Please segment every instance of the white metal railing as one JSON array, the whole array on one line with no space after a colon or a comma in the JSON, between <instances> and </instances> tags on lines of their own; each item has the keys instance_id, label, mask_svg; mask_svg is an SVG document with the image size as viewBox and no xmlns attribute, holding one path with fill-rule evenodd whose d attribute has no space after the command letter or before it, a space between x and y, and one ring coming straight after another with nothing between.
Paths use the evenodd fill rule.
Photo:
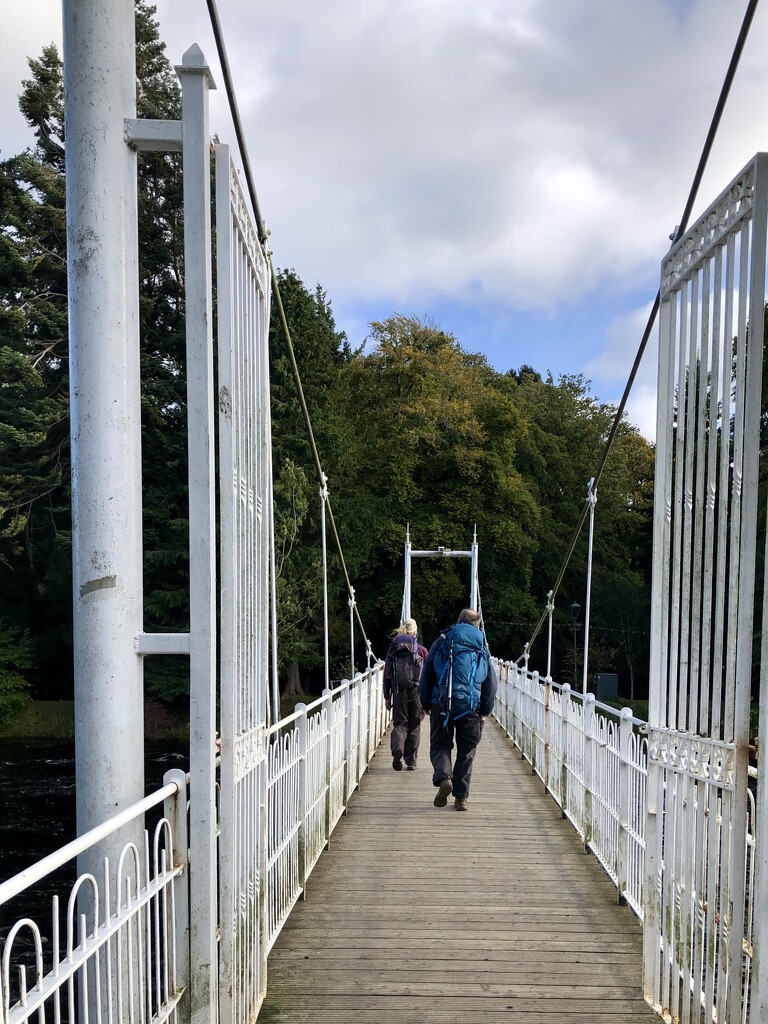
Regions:
<instances>
[{"instance_id":1,"label":"white metal railing","mask_svg":"<svg viewBox=\"0 0 768 1024\"><path fill-rule=\"evenodd\" d=\"M221 825L219 885L221 951L219 981L222 1022L253 1020L266 988L266 943L260 903L253 895L263 889L266 855L267 700L270 664L270 556L272 489L268 347L270 291L268 262L251 219L228 146L215 145L217 284L221 616L220 620Z\"/></svg>"},{"instance_id":2,"label":"white metal railing","mask_svg":"<svg viewBox=\"0 0 768 1024\"><path fill-rule=\"evenodd\" d=\"M183 771L167 772L163 788L0 885L0 908L25 896L33 887L127 826L164 805L162 816L152 830L145 828L142 850L129 840L124 846L115 868L105 857L100 879L86 871L66 885L65 904L58 894L51 896L50 920L45 923L26 915L17 919L0 943L0 1021L4 1024L19 1024L32 1020L121 1022L127 1024L184 1020L188 973L187 830L187 781Z\"/></svg>"},{"instance_id":3,"label":"white metal railing","mask_svg":"<svg viewBox=\"0 0 768 1024\"><path fill-rule=\"evenodd\" d=\"M0 885L0 909L108 837L164 804L163 815L151 831L145 829L143 850L126 842L115 873L105 857L102 881L85 872L69 885L64 914L58 894L52 897L50 924L20 915L0 944L0 1024L52 1019L58 1022L84 1020L138 1024L188 1021L189 919L187 876L187 775L179 770L166 774L164 788ZM256 925L268 949L272 947L294 904L305 891L307 879L366 770L389 722L382 691L381 662L307 705L302 704L269 731L267 798L266 885L250 896L257 901ZM241 962L237 983L247 987L246 977L257 965Z\"/></svg>"},{"instance_id":4,"label":"white metal railing","mask_svg":"<svg viewBox=\"0 0 768 1024\"><path fill-rule=\"evenodd\" d=\"M625 708L620 711L545 678L514 663L495 661L499 681L494 715L545 784L549 792L616 885L621 897L642 920L646 906L645 833L648 753L647 724ZM681 972L670 957L664 963L669 988L676 969L680 987L686 986L705 1011L701 1021L724 1020L711 1010L717 1005L716 972L710 966L720 962L726 937L722 928L706 933L706 901L718 902L727 883L729 839L723 828L720 799L705 811L692 807L693 818L711 820L714 833L703 858L698 851L703 837L693 828L678 838L677 855L690 865L687 871L698 883L689 891L680 886L676 911L678 944L692 952L689 972ZM754 953L756 819L753 790L747 789L745 924L742 944L741 985L742 1024L748 1024ZM665 793L666 812L700 797L675 775ZM753 781L758 773L750 767L749 774ZM708 786L705 795L715 791Z\"/></svg>"},{"instance_id":5,"label":"white metal railing","mask_svg":"<svg viewBox=\"0 0 768 1024\"><path fill-rule=\"evenodd\" d=\"M322 696L308 705L298 704L293 714L270 728L267 789L268 821L266 942L271 949L292 908L305 890L307 879L345 809L381 739L390 719L383 702L382 681L383 664L379 664L332 690L326 689Z\"/></svg>"},{"instance_id":6,"label":"white metal railing","mask_svg":"<svg viewBox=\"0 0 768 1024\"><path fill-rule=\"evenodd\" d=\"M748 818L753 806L748 776L754 640L765 628L761 607L756 607L761 432L764 410L763 342L768 244L768 154L756 154L662 261L660 291L659 371L654 502L654 538L649 693L644 992L650 1004L686 1024L698 1024L700 1017L736 1024L751 1011L742 981L753 973L744 969L753 893L750 833L760 828ZM756 927L766 927L758 914Z\"/></svg>"},{"instance_id":7,"label":"white metal railing","mask_svg":"<svg viewBox=\"0 0 768 1024\"><path fill-rule=\"evenodd\" d=\"M499 678L495 716L531 764L559 806L617 886L620 896L642 917L642 900L647 742L639 730L646 724L627 709L620 711L597 702L592 694L583 695L512 663L496 662Z\"/></svg>"}]
</instances>

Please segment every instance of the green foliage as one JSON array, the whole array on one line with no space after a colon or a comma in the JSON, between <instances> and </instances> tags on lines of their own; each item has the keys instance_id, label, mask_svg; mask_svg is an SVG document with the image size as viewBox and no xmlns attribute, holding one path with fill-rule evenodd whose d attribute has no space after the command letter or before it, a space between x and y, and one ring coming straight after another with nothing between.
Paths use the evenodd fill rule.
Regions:
<instances>
[{"instance_id":1,"label":"green foliage","mask_svg":"<svg viewBox=\"0 0 768 1024\"><path fill-rule=\"evenodd\" d=\"M319 663L320 654L317 632L322 614L321 554L313 537L309 543L303 542L309 526L308 517L311 497L316 494L303 469L286 457L275 480L275 534L278 617L279 656L282 667L294 662L309 668Z\"/></svg>"},{"instance_id":2,"label":"green foliage","mask_svg":"<svg viewBox=\"0 0 768 1024\"><path fill-rule=\"evenodd\" d=\"M356 600L375 653L382 653L400 613L406 523L416 548L468 548L477 525L483 609L492 649L516 658L538 619L571 538L615 410L596 401L582 376L543 377L528 365L502 375L433 323L397 314L373 324L365 348L354 352L336 326L330 302L322 287L307 288L292 269L278 275L302 381ZM64 157L61 62L53 45L30 64L19 105L35 135L35 148L0 164L0 593L0 644L15 652L7 670L16 681L30 678L39 694L66 695L71 681L70 461ZM147 630L187 630L189 623L182 181L178 156L143 153L138 163L145 608ZM273 312L270 336L279 658L281 674L317 692L324 650L320 504L314 463L278 318ZM596 518L592 661L597 668L620 671L625 690L645 691L653 462L652 448L626 423L620 430L600 486ZM179 117L179 87L159 39L153 5L136 0L138 116L169 119ZM414 566L412 606L427 643L456 616L469 594L469 563L446 558ZM574 666L568 605L584 601L586 536L580 538L557 601L554 673L569 679ZM328 524L331 663L346 675L349 655L349 600ZM187 697L187 660L155 657L145 663L146 693L169 704Z\"/></svg>"},{"instance_id":3,"label":"green foliage","mask_svg":"<svg viewBox=\"0 0 768 1024\"><path fill-rule=\"evenodd\" d=\"M29 695L29 685L23 673L31 666L31 643L27 633L5 624L0 619L0 723L6 720L24 704Z\"/></svg>"},{"instance_id":4,"label":"green foliage","mask_svg":"<svg viewBox=\"0 0 768 1024\"><path fill-rule=\"evenodd\" d=\"M350 537L359 566L378 566L379 609L387 615L376 623L380 635L393 627L399 608L403 577L399 558L407 522L418 548L468 548L475 522L484 543L498 552L499 562L508 557L518 569L511 586L508 572L496 575L491 562L483 566L483 595L499 603L499 618L505 618L523 602L532 555L531 532L538 515L531 493L515 466L516 440L520 425L517 411L484 358L464 351L455 338L418 319L399 316L371 325L370 350L353 358L344 371L347 402L358 452L356 504L368 528ZM427 636L453 620L468 591L468 564L447 560L420 564L413 580L413 608Z\"/></svg>"},{"instance_id":5,"label":"green foliage","mask_svg":"<svg viewBox=\"0 0 768 1024\"><path fill-rule=\"evenodd\" d=\"M29 62L30 78L24 82L19 106L36 138L35 148L0 164L0 415L0 439L4 454L0 467L0 579L4 593L16 595L6 614L18 624L34 622L35 651L32 676L37 691L65 697L71 686L71 581L69 403L62 63L53 44ZM186 506L186 440L181 167L178 155L152 153L140 156L138 167L139 251L144 489L145 604L146 628L166 630L188 628L188 532ZM136 0L137 108L140 117L177 118L181 114L179 85L158 36L154 5ZM147 663L148 689L180 694L186 690L187 667L150 658Z\"/></svg>"}]
</instances>

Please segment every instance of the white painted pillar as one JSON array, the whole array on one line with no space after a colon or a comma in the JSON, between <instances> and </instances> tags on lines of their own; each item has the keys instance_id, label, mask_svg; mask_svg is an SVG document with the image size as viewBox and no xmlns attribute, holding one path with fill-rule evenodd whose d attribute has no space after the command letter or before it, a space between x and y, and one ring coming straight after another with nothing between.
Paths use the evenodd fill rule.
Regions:
<instances>
[{"instance_id":1,"label":"white painted pillar","mask_svg":"<svg viewBox=\"0 0 768 1024\"><path fill-rule=\"evenodd\" d=\"M78 833L83 833L144 796L143 749L143 671L133 641L143 628L141 460L138 299L138 250L136 156L124 140L124 119L135 117L135 36L133 0L63 0L70 373L72 476L75 715ZM123 842L125 833L94 851L95 858Z\"/></svg>"},{"instance_id":2,"label":"white painted pillar","mask_svg":"<svg viewBox=\"0 0 768 1024\"><path fill-rule=\"evenodd\" d=\"M175 68L182 82L185 289L189 466L190 620L190 962L191 1018L193 1024L214 1024L217 1018L217 902L215 769L216 701L216 587L212 301L212 269L210 175L211 166L207 92L214 84L200 47L194 45L184 54L182 66Z\"/></svg>"},{"instance_id":3,"label":"white painted pillar","mask_svg":"<svg viewBox=\"0 0 768 1024\"><path fill-rule=\"evenodd\" d=\"M270 586L271 675L271 715L269 719L269 724L273 724L281 720L278 662L277 598L277 573L275 555L274 496L274 483L272 457L270 453L268 471L268 506L270 545L269 550Z\"/></svg>"},{"instance_id":4,"label":"white painted pillar","mask_svg":"<svg viewBox=\"0 0 768 1024\"><path fill-rule=\"evenodd\" d=\"M348 601L350 620L350 666L351 676L354 677L355 673L355 650L354 627L355 597L355 592L354 588L350 587L350 596Z\"/></svg>"},{"instance_id":5,"label":"white painted pillar","mask_svg":"<svg viewBox=\"0 0 768 1024\"><path fill-rule=\"evenodd\" d=\"M471 573L470 596L470 607L479 612L478 604L479 592L479 553L477 539L477 531L476 524L474 528L473 541L471 547Z\"/></svg>"},{"instance_id":6,"label":"white painted pillar","mask_svg":"<svg viewBox=\"0 0 768 1024\"><path fill-rule=\"evenodd\" d=\"M584 634L585 638L584 643L582 693L586 695L588 687L588 671L590 628L591 591L593 544L594 526L594 514L597 497L594 485L594 478L591 478L588 485L588 494L586 499L589 504L589 529L587 575L585 621Z\"/></svg>"},{"instance_id":7,"label":"white painted pillar","mask_svg":"<svg viewBox=\"0 0 768 1024\"><path fill-rule=\"evenodd\" d=\"M595 730L595 694L588 693L584 696L583 707L583 753L582 776L584 787L584 817L582 822L584 833L584 845L586 850L592 842L594 810L593 803L594 781L594 752Z\"/></svg>"},{"instance_id":8,"label":"white painted pillar","mask_svg":"<svg viewBox=\"0 0 768 1024\"><path fill-rule=\"evenodd\" d=\"M401 618L401 623L411 617L411 545L410 541L409 528L407 528L407 533L404 551L404 593Z\"/></svg>"},{"instance_id":9,"label":"white painted pillar","mask_svg":"<svg viewBox=\"0 0 768 1024\"><path fill-rule=\"evenodd\" d=\"M562 756L561 807L562 817L566 818L569 805L569 795L568 791L569 781L572 775L573 765L568 753L572 749L570 743L571 693L571 687L568 683L562 685L561 694L562 740Z\"/></svg>"},{"instance_id":10,"label":"white painted pillar","mask_svg":"<svg viewBox=\"0 0 768 1024\"><path fill-rule=\"evenodd\" d=\"M306 899L306 884L308 875L307 864L307 755L309 743L309 736L307 712L307 705L302 702L295 705L294 712L301 714L296 723L299 748L298 777L298 879L302 899Z\"/></svg>"},{"instance_id":11,"label":"white painted pillar","mask_svg":"<svg viewBox=\"0 0 768 1024\"><path fill-rule=\"evenodd\" d=\"M326 477L322 473L322 481L319 490L321 509L321 536L323 585L324 657L324 674L325 688L330 690L329 615L328 585L327 545L326 534L326 504L328 493Z\"/></svg>"},{"instance_id":12,"label":"white painted pillar","mask_svg":"<svg viewBox=\"0 0 768 1024\"><path fill-rule=\"evenodd\" d=\"M629 882L629 839L630 817L631 779L632 768L631 763L632 719L632 708L623 707L620 714L619 727L619 845L617 872L617 881L618 899L620 903L626 902L626 894Z\"/></svg>"}]
</instances>

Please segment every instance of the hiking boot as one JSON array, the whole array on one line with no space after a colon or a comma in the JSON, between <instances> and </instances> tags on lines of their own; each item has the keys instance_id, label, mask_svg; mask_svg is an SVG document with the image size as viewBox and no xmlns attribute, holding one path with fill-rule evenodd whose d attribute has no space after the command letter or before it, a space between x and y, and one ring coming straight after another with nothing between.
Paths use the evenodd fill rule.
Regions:
<instances>
[{"instance_id":1,"label":"hiking boot","mask_svg":"<svg viewBox=\"0 0 768 1024\"><path fill-rule=\"evenodd\" d=\"M440 782L438 790L433 802L435 807L442 807L447 806L448 798L452 792L452 780L449 778L445 778Z\"/></svg>"},{"instance_id":2,"label":"hiking boot","mask_svg":"<svg viewBox=\"0 0 768 1024\"><path fill-rule=\"evenodd\" d=\"M395 771L402 771L402 754L400 751L396 751L393 755L393 761L392 766Z\"/></svg>"},{"instance_id":3,"label":"hiking boot","mask_svg":"<svg viewBox=\"0 0 768 1024\"><path fill-rule=\"evenodd\" d=\"M454 804L456 811L468 811L468 803L466 798L456 798Z\"/></svg>"},{"instance_id":4,"label":"hiking boot","mask_svg":"<svg viewBox=\"0 0 768 1024\"><path fill-rule=\"evenodd\" d=\"M407 764L406 767L408 771L415 771L417 767L418 766L414 763L412 764Z\"/></svg>"}]
</instances>

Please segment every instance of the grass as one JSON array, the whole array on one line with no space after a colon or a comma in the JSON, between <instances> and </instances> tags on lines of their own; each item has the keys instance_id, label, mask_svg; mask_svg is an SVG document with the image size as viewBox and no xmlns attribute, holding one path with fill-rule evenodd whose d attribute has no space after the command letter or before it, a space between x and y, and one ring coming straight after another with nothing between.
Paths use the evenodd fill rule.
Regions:
<instances>
[{"instance_id":1,"label":"grass","mask_svg":"<svg viewBox=\"0 0 768 1024\"><path fill-rule=\"evenodd\" d=\"M70 701L35 701L29 700L22 707L0 723L0 737L22 739L31 738L70 739L74 737L74 703Z\"/></svg>"},{"instance_id":2,"label":"grass","mask_svg":"<svg viewBox=\"0 0 768 1024\"><path fill-rule=\"evenodd\" d=\"M17 711L0 723L0 738L68 740L74 738L74 701L35 701L29 700ZM174 741L181 742L187 739L189 732L187 717L155 701L149 700L145 702L145 738L151 741Z\"/></svg>"}]
</instances>

